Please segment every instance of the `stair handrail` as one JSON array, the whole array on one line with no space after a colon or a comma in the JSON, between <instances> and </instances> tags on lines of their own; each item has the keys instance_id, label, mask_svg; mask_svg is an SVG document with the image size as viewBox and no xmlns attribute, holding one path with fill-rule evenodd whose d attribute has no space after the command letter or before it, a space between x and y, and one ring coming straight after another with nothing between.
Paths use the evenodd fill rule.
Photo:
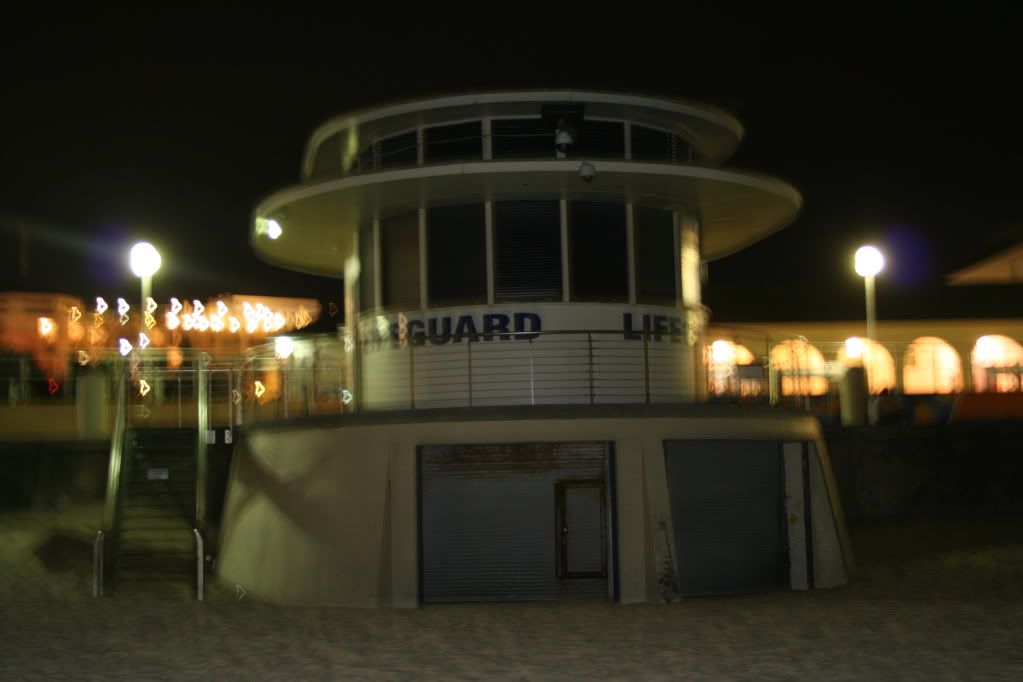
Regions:
<instances>
[{"instance_id":1,"label":"stair handrail","mask_svg":"<svg viewBox=\"0 0 1023 682\"><path fill-rule=\"evenodd\" d=\"M193 532L196 540L197 584L197 601L204 601L204 542L201 534L199 530L194 527Z\"/></svg>"},{"instance_id":2,"label":"stair handrail","mask_svg":"<svg viewBox=\"0 0 1023 682\"><path fill-rule=\"evenodd\" d=\"M108 477L105 503L104 524L103 528L106 536L116 539L115 529L117 521L117 511L120 492L120 481L126 433L127 381L125 375L123 362L117 360L114 365L114 376L116 387L115 411L108 467ZM109 559L115 542L104 543L105 558Z\"/></svg>"},{"instance_id":3,"label":"stair handrail","mask_svg":"<svg viewBox=\"0 0 1023 682\"><path fill-rule=\"evenodd\" d=\"M93 597L96 598L103 596L104 588L104 532L99 530L93 545Z\"/></svg>"}]
</instances>

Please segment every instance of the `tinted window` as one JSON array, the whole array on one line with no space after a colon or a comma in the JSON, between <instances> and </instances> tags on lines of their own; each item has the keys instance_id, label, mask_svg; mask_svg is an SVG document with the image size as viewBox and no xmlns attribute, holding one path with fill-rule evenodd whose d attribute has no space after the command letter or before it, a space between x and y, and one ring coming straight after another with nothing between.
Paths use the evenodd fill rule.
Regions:
<instances>
[{"instance_id":1,"label":"tinted window","mask_svg":"<svg viewBox=\"0 0 1023 682\"><path fill-rule=\"evenodd\" d=\"M486 303L486 278L485 216L483 204L474 205L432 208L428 210L427 225L428 292L431 306Z\"/></svg>"},{"instance_id":2,"label":"tinted window","mask_svg":"<svg viewBox=\"0 0 1023 682\"><path fill-rule=\"evenodd\" d=\"M628 298L625 206L620 204L581 202L569 202L569 235L571 300L624 301Z\"/></svg>"},{"instance_id":3,"label":"tinted window","mask_svg":"<svg viewBox=\"0 0 1023 682\"><path fill-rule=\"evenodd\" d=\"M419 251L418 212L381 221L382 273L383 306L419 309Z\"/></svg>"},{"instance_id":4,"label":"tinted window","mask_svg":"<svg viewBox=\"0 0 1023 682\"><path fill-rule=\"evenodd\" d=\"M473 122L429 128L424 131L425 137L425 162L435 162L447 160L482 160L482 123L478 122Z\"/></svg>"},{"instance_id":5,"label":"tinted window","mask_svg":"<svg viewBox=\"0 0 1023 682\"><path fill-rule=\"evenodd\" d=\"M676 137L670 133L637 125L631 125L631 148L633 160L650 161L682 161L686 158L676 158Z\"/></svg>"},{"instance_id":6,"label":"tinted window","mask_svg":"<svg viewBox=\"0 0 1023 682\"><path fill-rule=\"evenodd\" d=\"M417 142L417 131L412 131L383 139L378 142L379 154L379 166L383 168L402 166L415 165L418 159Z\"/></svg>"},{"instance_id":7,"label":"tinted window","mask_svg":"<svg viewBox=\"0 0 1023 682\"><path fill-rule=\"evenodd\" d=\"M491 126L493 158L538 158L553 157L555 153L554 144L554 128L550 122L539 118L533 119L494 120Z\"/></svg>"},{"instance_id":8,"label":"tinted window","mask_svg":"<svg viewBox=\"0 0 1023 682\"><path fill-rule=\"evenodd\" d=\"M560 237L560 213L558 201L512 201L494 203L494 212L495 300L500 301L537 300L562 300L561 246Z\"/></svg>"},{"instance_id":9,"label":"tinted window","mask_svg":"<svg viewBox=\"0 0 1023 682\"><path fill-rule=\"evenodd\" d=\"M624 159L624 124L618 122L596 121L585 120L580 127L578 142L570 147L567 153L567 157L583 157Z\"/></svg>"},{"instance_id":10,"label":"tinted window","mask_svg":"<svg viewBox=\"0 0 1023 682\"><path fill-rule=\"evenodd\" d=\"M671 211L639 206L633 206L633 232L635 259L636 292L637 302L672 306L676 305L676 271L679 266L675 240L673 215Z\"/></svg>"}]
</instances>

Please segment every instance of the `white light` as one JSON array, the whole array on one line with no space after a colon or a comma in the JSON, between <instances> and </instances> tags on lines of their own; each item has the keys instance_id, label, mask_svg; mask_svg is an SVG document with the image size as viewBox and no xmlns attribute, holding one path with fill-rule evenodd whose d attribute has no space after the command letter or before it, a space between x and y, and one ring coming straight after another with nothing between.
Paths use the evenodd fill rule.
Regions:
<instances>
[{"instance_id":1,"label":"white light","mask_svg":"<svg viewBox=\"0 0 1023 682\"><path fill-rule=\"evenodd\" d=\"M45 317L38 317L38 332L40 336L45 337L49 336L55 331L55 326L52 319Z\"/></svg>"},{"instance_id":2,"label":"white light","mask_svg":"<svg viewBox=\"0 0 1023 682\"><path fill-rule=\"evenodd\" d=\"M239 321L235 316L231 316L228 323L230 332L233 333L237 333L241 326Z\"/></svg>"},{"instance_id":3,"label":"white light","mask_svg":"<svg viewBox=\"0 0 1023 682\"><path fill-rule=\"evenodd\" d=\"M850 337L845 342L845 348L846 356L851 359L855 359L862 358L866 351L866 344L863 339L856 337Z\"/></svg>"},{"instance_id":4,"label":"white light","mask_svg":"<svg viewBox=\"0 0 1023 682\"><path fill-rule=\"evenodd\" d=\"M119 353L123 356L127 356L132 351L132 347L130 343L127 339L121 338L119 340Z\"/></svg>"},{"instance_id":5,"label":"white light","mask_svg":"<svg viewBox=\"0 0 1023 682\"><path fill-rule=\"evenodd\" d=\"M140 242L133 246L130 252L130 266L134 274L141 278L150 277L158 271L161 265L162 261L160 254L153 245L147 242Z\"/></svg>"},{"instance_id":6,"label":"white light","mask_svg":"<svg viewBox=\"0 0 1023 682\"><path fill-rule=\"evenodd\" d=\"M117 311L119 315L123 316L128 313L130 309L130 305L122 298L117 298Z\"/></svg>"},{"instance_id":7,"label":"white light","mask_svg":"<svg viewBox=\"0 0 1023 682\"><path fill-rule=\"evenodd\" d=\"M219 317L223 317L227 315L229 311L227 305L221 300L217 300L216 305L217 314Z\"/></svg>"},{"instance_id":8,"label":"white light","mask_svg":"<svg viewBox=\"0 0 1023 682\"><path fill-rule=\"evenodd\" d=\"M269 219L267 222L267 235L272 241L277 239L283 234L283 230L279 222L274 219Z\"/></svg>"},{"instance_id":9,"label":"white light","mask_svg":"<svg viewBox=\"0 0 1023 682\"><path fill-rule=\"evenodd\" d=\"M718 339L711 344L711 355L713 362L721 364L734 364L736 352L734 344L730 341Z\"/></svg>"},{"instance_id":10,"label":"white light","mask_svg":"<svg viewBox=\"0 0 1023 682\"><path fill-rule=\"evenodd\" d=\"M193 315L200 316L204 313L205 309L203 305L200 301L196 299L197 300L193 300Z\"/></svg>"},{"instance_id":11,"label":"white light","mask_svg":"<svg viewBox=\"0 0 1023 682\"><path fill-rule=\"evenodd\" d=\"M168 330L174 330L178 328L181 323L180 319L177 314L169 310L165 315L165 325Z\"/></svg>"},{"instance_id":12,"label":"white light","mask_svg":"<svg viewBox=\"0 0 1023 682\"><path fill-rule=\"evenodd\" d=\"M96 297L96 314L102 315L108 309L108 305L106 301L101 297Z\"/></svg>"},{"instance_id":13,"label":"white light","mask_svg":"<svg viewBox=\"0 0 1023 682\"><path fill-rule=\"evenodd\" d=\"M342 389L342 400L345 405L350 404L354 398L353 394L347 389Z\"/></svg>"},{"instance_id":14,"label":"white light","mask_svg":"<svg viewBox=\"0 0 1023 682\"><path fill-rule=\"evenodd\" d=\"M151 314L155 312L158 306L155 300L151 297L147 297L145 304L145 312L146 312Z\"/></svg>"},{"instance_id":15,"label":"white light","mask_svg":"<svg viewBox=\"0 0 1023 682\"><path fill-rule=\"evenodd\" d=\"M284 336L275 337L274 345L276 357L280 359L286 359L291 356L294 350L294 342L290 337Z\"/></svg>"},{"instance_id":16,"label":"white light","mask_svg":"<svg viewBox=\"0 0 1023 682\"><path fill-rule=\"evenodd\" d=\"M150 340L145 333L139 333L138 342L138 346L141 351L150 345Z\"/></svg>"},{"instance_id":17,"label":"white light","mask_svg":"<svg viewBox=\"0 0 1023 682\"><path fill-rule=\"evenodd\" d=\"M176 315L180 313L183 309L183 306L179 299L171 297L171 312Z\"/></svg>"},{"instance_id":18,"label":"white light","mask_svg":"<svg viewBox=\"0 0 1023 682\"><path fill-rule=\"evenodd\" d=\"M864 277L872 277L881 271L884 266L884 256L877 248L868 245L858 249L855 254L855 269L858 274Z\"/></svg>"}]
</instances>

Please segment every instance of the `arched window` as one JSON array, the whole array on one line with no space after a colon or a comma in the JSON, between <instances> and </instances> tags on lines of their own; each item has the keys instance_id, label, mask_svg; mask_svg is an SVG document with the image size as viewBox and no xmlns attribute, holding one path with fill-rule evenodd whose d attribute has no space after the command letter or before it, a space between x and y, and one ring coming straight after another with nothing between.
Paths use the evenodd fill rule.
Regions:
<instances>
[{"instance_id":1,"label":"arched window","mask_svg":"<svg viewBox=\"0 0 1023 682\"><path fill-rule=\"evenodd\" d=\"M925 336L916 339L909 344L904 357L903 380L904 392L908 394L943 394L959 392L963 390L963 375L960 357L954 348L942 339L932 336Z\"/></svg>"},{"instance_id":2,"label":"arched window","mask_svg":"<svg viewBox=\"0 0 1023 682\"><path fill-rule=\"evenodd\" d=\"M1012 392L1021 391L1021 374L1023 374L1023 349L1018 342L1008 337L1000 335L987 335L979 338L974 346L971 356L974 376L974 385L978 391Z\"/></svg>"},{"instance_id":3,"label":"arched window","mask_svg":"<svg viewBox=\"0 0 1023 682\"><path fill-rule=\"evenodd\" d=\"M760 395L763 390L760 377L744 376L737 368L752 365L755 361L755 356L744 346L727 340L717 339L706 348L706 359L708 371L708 388L711 393L717 395L730 395L753 396Z\"/></svg>"},{"instance_id":4,"label":"arched window","mask_svg":"<svg viewBox=\"0 0 1023 682\"><path fill-rule=\"evenodd\" d=\"M828 378L825 374L826 370L826 363L822 354L815 346L802 339L791 339L782 342L773 347L770 354L771 367L780 377L781 395L825 395L828 391Z\"/></svg>"},{"instance_id":5,"label":"arched window","mask_svg":"<svg viewBox=\"0 0 1023 682\"><path fill-rule=\"evenodd\" d=\"M861 366L866 370L869 394L879 394L884 390L891 390L895 388L896 378L894 359L886 348L874 341L857 337L850 337L838 351L837 360L846 367Z\"/></svg>"}]
</instances>

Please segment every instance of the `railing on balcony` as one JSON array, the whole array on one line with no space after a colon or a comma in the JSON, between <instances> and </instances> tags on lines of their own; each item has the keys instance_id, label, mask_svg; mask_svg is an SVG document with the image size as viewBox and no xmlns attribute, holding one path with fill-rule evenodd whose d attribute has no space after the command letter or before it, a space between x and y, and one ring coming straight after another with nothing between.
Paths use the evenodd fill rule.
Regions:
<instances>
[{"instance_id":1,"label":"railing on balcony","mask_svg":"<svg viewBox=\"0 0 1023 682\"><path fill-rule=\"evenodd\" d=\"M197 427L201 390L204 394L206 428L220 432L242 425L365 411L516 405L710 402L780 404L809 411L825 419L837 419L839 384L847 366L866 362L872 392L891 389L914 411L920 401L931 401L927 409L947 412L952 399L961 392L1020 393L1022 362L979 368L972 366L968 342L886 344L865 351L850 343L818 343L811 349L805 339L745 336L745 356L727 348L725 353L709 338L703 351L668 333L577 330L456 335L368 341L348 348L338 335L298 338L291 357L277 358L271 344L248 350L245 355L209 356L200 370L204 350L187 350L172 364L165 349L148 349L143 362L126 361L127 415L133 424L168 427ZM96 353L89 366L79 366L71 356L64 372L47 375L26 356L0 365L0 377L8 387L8 398L1 415L8 438L109 438L113 398L117 395L114 351L105 356Z\"/></svg>"}]
</instances>

